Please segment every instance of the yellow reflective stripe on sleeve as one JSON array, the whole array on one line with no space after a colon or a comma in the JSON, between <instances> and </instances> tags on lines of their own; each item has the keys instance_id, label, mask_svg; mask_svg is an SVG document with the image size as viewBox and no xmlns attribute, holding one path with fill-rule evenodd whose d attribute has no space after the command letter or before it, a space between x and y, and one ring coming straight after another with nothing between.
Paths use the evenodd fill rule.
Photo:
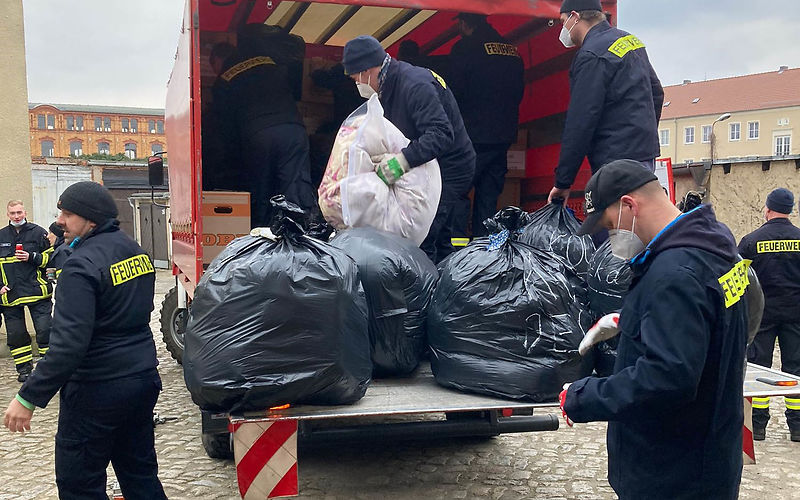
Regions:
<instances>
[{"instance_id":1,"label":"yellow reflective stripe on sleeve","mask_svg":"<svg viewBox=\"0 0 800 500\"><path fill-rule=\"evenodd\" d=\"M17 365L32 361L33 358L31 353L28 355L23 357L17 358L14 359L15 365Z\"/></svg>"},{"instance_id":2,"label":"yellow reflective stripe on sleeve","mask_svg":"<svg viewBox=\"0 0 800 500\"><path fill-rule=\"evenodd\" d=\"M451 244L455 247L465 247L469 244L470 240L469 238L457 238L453 237L455 238L451 238Z\"/></svg>"},{"instance_id":3,"label":"yellow reflective stripe on sleeve","mask_svg":"<svg viewBox=\"0 0 800 500\"><path fill-rule=\"evenodd\" d=\"M431 70L429 70L435 79L439 82L442 87L446 89L447 87L445 80L439 75L435 72Z\"/></svg>"},{"instance_id":4,"label":"yellow reflective stripe on sleeve","mask_svg":"<svg viewBox=\"0 0 800 500\"><path fill-rule=\"evenodd\" d=\"M154 273L154 269L147 254L141 254L121 261L110 266L110 272L113 286L117 286L133 279L147 274Z\"/></svg>"},{"instance_id":5,"label":"yellow reflective stripe on sleeve","mask_svg":"<svg viewBox=\"0 0 800 500\"><path fill-rule=\"evenodd\" d=\"M753 402L752 407L754 408L765 409L769 409L770 397L753 397Z\"/></svg>"},{"instance_id":6,"label":"yellow reflective stripe on sleeve","mask_svg":"<svg viewBox=\"0 0 800 500\"><path fill-rule=\"evenodd\" d=\"M10 351L12 356L16 356L27 353L32 352L32 348L31 345L27 345L29 346L24 346Z\"/></svg>"},{"instance_id":7,"label":"yellow reflective stripe on sleeve","mask_svg":"<svg viewBox=\"0 0 800 500\"><path fill-rule=\"evenodd\" d=\"M792 252L800 252L800 240L770 240L766 241L761 241L757 242L757 253L769 253Z\"/></svg>"},{"instance_id":8,"label":"yellow reflective stripe on sleeve","mask_svg":"<svg viewBox=\"0 0 800 500\"><path fill-rule=\"evenodd\" d=\"M749 282L748 269L751 263L749 259L743 259L736 264L729 272L718 278L718 281L722 287L725 301L725 307L729 308L738 302L744 294Z\"/></svg>"},{"instance_id":9,"label":"yellow reflective stripe on sleeve","mask_svg":"<svg viewBox=\"0 0 800 500\"><path fill-rule=\"evenodd\" d=\"M46 354L48 352L49 348L50 347L43 347L45 348L40 348L38 349L40 356L42 356Z\"/></svg>"},{"instance_id":10,"label":"yellow reflective stripe on sleeve","mask_svg":"<svg viewBox=\"0 0 800 500\"><path fill-rule=\"evenodd\" d=\"M618 39L609 47L608 51L622 58L628 53L641 48L645 48L645 45L635 35L627 35L629 36L622 37Z\"/></svg>"},{"instance_id":11,"label":"yellow reflective stripe on sleeve","mask_svg":"<svg viewBox=\"0 0 800 500\"><path fill-rule=\"evenodd\" d=\"M46 266L49 262L51 256L53 252L54 251L52 247L51 247L42 252L42 264L38 267L42 268L46 268Z\"/></svg>"},{"instance_id":12,"label":"yellow reflective stripe on sleeve","mask_svg":"<svg viewBox=\"0 0 800 500\"><path fill-rule=\"evenodd\" d=\"M791 398L787 397L784 397L785 404L787 409L795 411L800 411L800 399Z\"/></svg>"},{"instance_id":13,"label":"yellow reflective stripe on sleeve","mask_svg":"<svg viewBox=\"0 0 800 500\"><path fill-rule=\"evenodd\" d=\"M274 60L266 56L261 56L246 60L235 65L222 74L221 78L226 81L229 81L238 75L252 68L263 65L273 65L275 64Z\"/></svg>"}]
</instances>

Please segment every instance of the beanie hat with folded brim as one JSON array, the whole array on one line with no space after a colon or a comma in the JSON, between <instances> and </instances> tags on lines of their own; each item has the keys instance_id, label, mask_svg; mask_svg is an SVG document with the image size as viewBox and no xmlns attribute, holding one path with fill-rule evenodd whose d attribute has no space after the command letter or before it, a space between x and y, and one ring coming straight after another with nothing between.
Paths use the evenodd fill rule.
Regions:
<instances>
[{"instance_id":1,"label":"beanie hat with folded brim","mask_svg":"<svg viewBox=\"0 0 800 500\"><path fill-rule=\"evenodd\" d=\"M99 225L117 217L118 209L108 189L97 183L89 181L83 181L70 185L60 196L57 206L59 210L66 210L82 217Z\"/></svg>"},{"instance_id":2,"label":"beanie hat with folded brim","mask_svg":"<svg viewBox=\"0 0 800 500\"><path fill-rule=\"evenodd\" d=\"M792 192L785 188L777 188L770 193L767 198L766 203L767 209L784 214L790 214L792 211L794 203L794 196Z\"/></svg>"},{"instance_id":3,"label":"beanie hat with folded brim","mask_svg":"<svg viewBox=\"0 0 800 500\"><path fill-rule=\"evenodd\" d=\"M49 227L49 231L55 235L56 237L60 238L64 236L64 229L55 222L53 222Z\"/></svg>"},{"instance_id":4,"label":"beanie hat with folded brim","mask_svg":"<svg viewBox=\"0 0 800 500\"><path fill-rule=\"evenodd\" d=\"M346 76L354 75L362 72L368 69L381 66L387 54L378 40L371 36L367 35L363 35L350 40L344 47L343 57L342 61Z\"/></svg>"},{"instance_id":5,"label":"beanie hat with folded brim","mask_svg":"<svg viewBox=\"0 0 800 500\"><path fill-rule=\"evenodd\" d=\"M579 12L589 10L603 11L603 9L600 0L564 0L559 13L566 13L574 11Z\"/></svg>"}]
</instances>

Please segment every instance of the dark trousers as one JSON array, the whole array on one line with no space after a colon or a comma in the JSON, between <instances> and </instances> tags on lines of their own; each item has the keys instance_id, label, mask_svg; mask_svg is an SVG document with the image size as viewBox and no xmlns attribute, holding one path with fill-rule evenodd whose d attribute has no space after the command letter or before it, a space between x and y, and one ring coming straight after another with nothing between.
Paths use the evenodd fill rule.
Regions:
<instances>
[{"instance_id":1,"label":"dark trousers","mask_svg":"<svg viewBox=\"0 0 800 500\"><path fill-rule=\"evenodd\" d=\"M107 475L106 471L109 461L113 466L125 500L166 499L163 489L157 476L158 468L154 444L153 410L161 388L161 382L156 369L138 375L113 380L94 382L67 382L60 390L60 406L55 451L55 464L56 480L60 499L88 499L106 500Z\"/></svg>"},{"instance_id":2,"label":"dark trousers","mask_svg":"<svg viewBox=\"0 0 800 500\"><path fill-rule=\"evenodd\" d=\"M249 178L245 181L251 193L251 226L256 227L265 227L270 225L272 210L270 198L279 194L308 211L315 211L317 197L311 181L308 137L304 127L298 124L282 124L251 132L243 138L243 150L244 170Z\"/></svg>"},{"instance_id":3,"label":"dark trousers","mask_svg":"<svg viewBox=\"0 0 800 500\"><path fill-rule=\"evenodd\" d=\"M483 221L497 214L497 204L504 187L505 178L507 171L507 154L510 144L474 144L476 155L476 166L473 181L474 193L471 211L469 199L465 196L458 203L454 222L455 226L454 230L457 236L468 236L471 220L471 233L473 237L485 236L488 232L483 225Z\"/></svg>"},{"instance_id":4,"label":"dark trousers","mask_svg":"<svg viewBox=\"0 0 800 500\"><path fill-rule=\"evenodd\" d=\"M800 375L800 322L771 323L762 322L761 327L748 351L748 361L766 367L771 367L773 358L773 352L776 340L779 342L781 358L781 371L794 375ZM765 428L769 420L769 397L765 398L753 398L753 427L759 429ZM785 397L787 425L792 430L800 430L800 397L799 396Z\"/></svg>"},{"instance_id":5,"label":"dark trousers","mask_svg":"<svg viewBox=\"0 0 800 500\"><path fill-rule=\"evenodd\" d=\"M436 214L430 228L427 236L420 247L428 256L433 262L437 264L454 252L452 242L453 226L455 215L455 209L456 203L448 200L442 200L439 204Z\"/></svg>"},{"instance_id":6,"label":"dark trousers","mask_svg":"<svg viewBox=\"0 0 800 500\"><path fill-rule=\"evenodd\" d=\"M10 307L3 307L3 314L6 320L7 344L11 352L18 372L29 372L31 368L32 356L32 342L26 326L24 311L25 305ZM51 298L46 298L27 305L33 322L40 355L44 355L48 349L51 324L51 315L52 305Z\"/></svg>"}]
</instances>

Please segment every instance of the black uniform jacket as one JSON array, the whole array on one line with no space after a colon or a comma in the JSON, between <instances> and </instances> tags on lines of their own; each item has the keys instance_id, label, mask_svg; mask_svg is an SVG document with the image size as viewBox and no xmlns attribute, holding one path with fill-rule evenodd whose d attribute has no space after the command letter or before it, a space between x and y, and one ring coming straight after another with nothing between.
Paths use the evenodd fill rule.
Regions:
<instances>
[{"instance_id":1,"label":"black uniform jacket","mask_svg":"<svg viewBox=\"0 0 800 500\"><path fill-rule=\"evenodd\" d=\"M50 297L52 293L52 285L46 280L44 271L48 264L52 251L45 229L33 223L27 222L20 228L19 234L10 223L0 230L0 279L3 285L9 287L10 291L0 297L0 306L16 306L34 302ZM22 244L23 250L29 253L29 261L21 262L15 256L16 244Z\"/></svg>"},{"instance_id":2,"label":"black uniform jacket","mask_svg":"<svg viewBox=\"0 0 800 500\"><path fill-rule=\"evenodd\" d=\"M610 161L621 159L648 161L660 156L658 128L664 97L664 92L656 74L650 63L643 43L633 35L612 27L604 20L589 31L571 66L570 73L570 100L562 140L560 157L557 169L555 187L565 189L571 186L584 158L588 157L593 173Z\"/></svg>"},{"instance_id":3,"label":"black uniform jacket","mask_svg":"<svg viewBox=\"0 0 800 500\"><path fill-rule=\"evenodd\" d=\"M743 378L747 321L746 300L741 300L747 288L747 262L738 259L735 241L729 229L717 221L711 207L703 205L671 222L632 262L634 278L621 312L618 356L612 376L604 378L585 378L570 385L566 397L566 412L575 422L608 421L609 482L621 499L684 499L736 499L742 468Z\"/></svg>"},{"instance_id":4,"label":"black uniform jacket","mask_svg":"<svg viewBox=\"0 0 800 500\"><path fill-rule=\"evenodd\" d=\"M474 144L511 144L517 141L519 114L519 107L524 91L524 65L516 47L501 36L494 28L487 24L477 28L472 35L463 38L454 45L450 55L451 68L448 79L460 108L469 136Z\"/></svg>"},{"instance_id":5,"label":"black uniform jacket","mask_svg":"<svg viewBox=\"0 0 800 500\"><path fill-rule=\"evenodd\" d=\"M429 69L417 67L401 61L392 60L381 88L380 99L385 115L411 142L402 152L412 168L434 159L438 159L442 180L442 201L447 202L456 200L467 193L471 187L475 166L475 153L454 96L443 79Z\"/></svg>"},{"instance_id":6,"label":"black uniform jacket","mask_svg":"<svg viewBox=\"0 0 800 500\"><path fill-rule=\"evenodd\" d=\"M763 322L772 323L800 321L800 228L796 227L787 218L777 218L767 222L758 229L742 238L738 249L744 258L752 260L752 265L758 275L764 294L765 302Z\"/></svg>"},{"instance_id":7,"label":"black uniform jacket","mask_svg":"<svg viewBox=\"0 0 800 500\"><path fill-rule=\"evenodd\" d=\"M138 244L119 230L118 221L110 221L74 247L73 253L65 262L58 284L48 353L37 365L33 373L18 392L21 397L38 407L45 407L52 397L68 380L84 382L104 381L129 376L155 368L157 364L155 346L149 324L153 304L155 275L151 260Z\"/></svg>"}]
</instances>

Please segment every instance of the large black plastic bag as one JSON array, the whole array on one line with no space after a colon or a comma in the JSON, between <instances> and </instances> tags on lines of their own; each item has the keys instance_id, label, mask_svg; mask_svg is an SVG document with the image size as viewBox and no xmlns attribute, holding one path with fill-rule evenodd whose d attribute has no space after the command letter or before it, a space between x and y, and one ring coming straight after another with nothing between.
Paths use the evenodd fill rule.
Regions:
<instances>
[{"instance_id":1,"label":"large black plastic bag","mask_svg":"<svg viewBox=\"0 0 800 500\"><path fill-rule=\"evenodd\" d=\"M576 349L592 321L586 304L585 290L576 275L557 257L510 238L524 222L525 213L515 208L506 208L485 223L494 235L478 239L440 264L440 277L428 315L428 330L433 373L440 384L457 389L503 397L541 402L555 400L564 383L574 381L591 370L589 359L584 365Z\"/></svg>"},{"instance_id":2,"label":"large black plastic bag","mask_svg":"<svg viewBox=\"0 0 800 500\"><path fill-rule=\"evenodd\" d=\"M272 199L276 212L272 230L277 239L251 235L234 240L212 263L199 282L192 304L185 340L184 377L195 403L204 410L232 412L259 410L288 403L343 404L355 402L365 394L372 372L367 326L367 308L356 265L343 251L304 235L300 223L304 214L297 206L276 197Z\"/></svg>"},{"instance_id":3,"label":"large black plastic bag","mask_svg":"<svg viewBox=\"0 0 800 500\"><path fill-rule=\"evenodd\" d=\"M565 207L561 201L557 200L527 216L526 223L517 239L522 242L546 252L552 252L564 259L569 268L575 272L581 279L585 279L589 266L590 259L595 250L595 246L590 236L578 236L577 232L581 224L575 217L571 211Z\"/></svg>"},{"instance_id":4,"label":"large black plastic bag","mask_svg":"<svg viewBox=\"0 0 800 500\"><path fill-rule=\"evenodd\" d=\"M373 375L378 376L405 375L415 370L427 346L426 325L427 311L438 276L437 268L422 251L408 239L372 228L353 228L340 233L331 241L332 245L345 251L358 265L360 278L365 291L369 310L369 333L372 351Z\"/></svg>"},{"instance_id":5,"label":"large black plastic bag","mask_svg":"<svg viewBox=\"0 0 800 500\"><path fill-rule=\"evenodd\" d=\"M590 309L597 319L607 314L620 311L634 274L628 263L612 254L610 240L607 240L599 246L591 258L587 278ZM595 369L600 376L607 376L612 374L617 355L618 336L598 343L595 347Z\"/></svg>"}]
</instances>

